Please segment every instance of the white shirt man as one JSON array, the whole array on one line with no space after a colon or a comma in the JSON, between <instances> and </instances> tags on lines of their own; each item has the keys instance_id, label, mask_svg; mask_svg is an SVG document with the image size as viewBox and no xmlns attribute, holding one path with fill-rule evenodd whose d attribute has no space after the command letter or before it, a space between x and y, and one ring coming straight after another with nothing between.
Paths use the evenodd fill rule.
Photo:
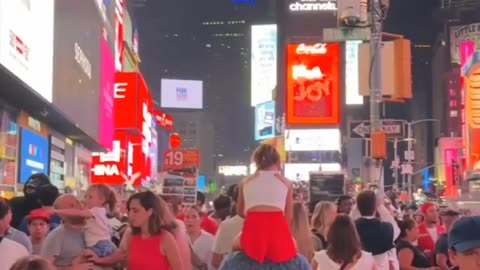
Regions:
<instances>
[{"instance_id":1,"label":"white shirt man","mask_svg":"<svg viewBox=\"0 0 480 270\"><path fill-rule=\"evenodd\" d=\"M0 265L0 270L9 270L14 263L21 258L22 258L29 255L29 253L26 248L22 245L12 240L5 238L0 238L0 252L1 256Z\"/></svg>"},{"instance_id":2,"label":"white shirt man","mask_svg":"<svg viewBox=\"0 0 480 270\"><path fill-rule=\"evenodd\" d=\"M212 265L218 268L221 264L225 256L231 253L234 239L240 234L243 229L244 219L237 215L233 217L224 221L220 224L219 228L215 237L215 241L213 247L213 254Z\"/></svg>"}]
</instances>

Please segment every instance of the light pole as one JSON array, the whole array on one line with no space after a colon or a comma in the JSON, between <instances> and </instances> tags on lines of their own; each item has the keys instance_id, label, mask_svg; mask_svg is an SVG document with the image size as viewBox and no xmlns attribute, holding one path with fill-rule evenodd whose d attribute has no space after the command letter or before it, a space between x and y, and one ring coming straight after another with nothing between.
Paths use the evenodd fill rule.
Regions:
<instances>
[{"instance_id":1,"label":"light pole","mask_svg":"<svg viewBox=\"0 0 480 270\"><path fill-rule=\"evenodd\" d=\"M409 168L409 172L407 175L407 179L408 185L407 183L409 199L410 198L412 198L412 174L413 176L412 163L414 158L412 157L414 152L413 151L413 132L412 127L413 125L425 122L438 122L438 119L423 119L419 120L413 121L406 123L407 127L407 154L406 156L407 164Z\"/></svg>"}]
</instances>

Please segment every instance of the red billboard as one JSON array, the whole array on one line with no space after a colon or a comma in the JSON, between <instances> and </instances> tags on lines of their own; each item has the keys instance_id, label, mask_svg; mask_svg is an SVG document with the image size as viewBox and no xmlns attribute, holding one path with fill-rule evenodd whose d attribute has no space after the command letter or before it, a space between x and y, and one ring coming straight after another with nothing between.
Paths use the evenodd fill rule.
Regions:
<instances>
[{"instance_id":1,"label":"red billboard","mask_svg":"<svg viewBox=\"0 0 480 270\"><path fill-rule=\"evenodd\" d=\"M155 118L158 126L166 129L171 131L172 129L173 131L173 116L159 111L155 111Z\"/></svg>"},{"instance_id":2,"label":"red billboard","mask_svg":"<svg viewBox=\"0 0 480 270\"><path fill-rule=\"evenodd\" d=\"M339 44L328 44L319 43L315 44L289 44L287 47L287 85L286 98L287 106L286 112L286 123L291 126L316 126L327 125L331 126L340 124L340 76L341 72L340 65L340 55L341 49Z\"/></svg>"},{"instance_id":3,"label":"red billboard","mask_svg":"<svg viewBox=\"0 0 480 270\"><path fill-rule=\"evenodd\" d=\"M116 79L114 95L115 103L115 138L113 151L108 153L95 153L92 159L92 183L100 183L116 185L125 183L127 187L136 186L141 186L143 182L150 180L151 172L150 155L154 131L153 102L147 86L141 74L136 72L127 73L123 72L119 72L115 75Z\"/></svg>"},{"instance_id":4,"label":"red billboard","mask_svg":"<svg viewBox=\"0 0 480 270\"><path fill-rule=\"evenodd\" d=\"M148 93L147 87L141 74L136 72L117 72L115 76L115 86L114 91L115 107L115 129L118 130L131 131L135 133L140 133L142 129L143 115L144 110L143 106L146 102L146 93Z\"/></svg>"}]
</instances>

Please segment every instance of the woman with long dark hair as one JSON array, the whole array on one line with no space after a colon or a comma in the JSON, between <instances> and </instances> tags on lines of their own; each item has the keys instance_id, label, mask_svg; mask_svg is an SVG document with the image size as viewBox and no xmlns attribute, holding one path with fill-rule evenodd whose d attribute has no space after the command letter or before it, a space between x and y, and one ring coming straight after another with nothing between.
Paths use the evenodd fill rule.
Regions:
<instances>
[{"instance_id":1,"label":"woman with long dark hair","mask_svg":"<svg viewBox=\"0 0 480 270\"><path fill-rule=\"evenodd\" d=\"M127 204L129 219L131 230L124 238L125 247L123 247L127 255L127 266L129 270L184 270L183 264L174 234L177 228L177 224L173 215L169 210L167 204L159 197L150 191L146 191L135 194L129 198Z\"/></svg>"},{"instance_id":2,"label":"woman with long dark hair","mask_svg":"<svg viewBox=\"0 0 480 270\"><path fill-rule=\"evenodd\" d=\"M327 236L329 243L327 249L316 253L312 263L312 269L317 270L377 270L372 254L362 251L361 247L361 243L354 224L349 216L341 214L337 216L331 225Z\"/></svg>"}]
</instances>

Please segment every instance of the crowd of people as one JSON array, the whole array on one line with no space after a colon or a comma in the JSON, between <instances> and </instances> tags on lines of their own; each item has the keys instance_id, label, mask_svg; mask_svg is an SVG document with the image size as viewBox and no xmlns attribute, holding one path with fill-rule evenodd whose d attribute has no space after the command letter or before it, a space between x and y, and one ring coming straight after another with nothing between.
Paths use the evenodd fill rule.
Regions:
<instances>
[{"instance_id":1,"label":"crowd of people","mask_svg":"<svg viewBox=\"0 0 480 270\"><path fill-rule=\"evenodd\" d=\"M366 189L353 198L347 195L339 197L336 202L316 202L311 212L303 201L296 201L291 183L280 174L280 158L273 146L261 145L253 155L258 171L213 200L214 211L207 211L205 195L198 192L196 205L182 205L181 200L148 191L137 192L125 202L127 213L121 213L121 203L111 188L103 184L90 185L82 201L70 194L60 194L57 188L51 184L47 176L42 174L33 174L23 189L25 196L9 200L0 199L0 270L52 270L57 269L86 270L103 268L141 270L257 270L415 270L419 269L432 270L480 270L480 216L463 216L458 212L449 209L441 211L434 204L426 203L421 206L398 204L394 193L385 194Z\"/></svg>"}]
</instances>

